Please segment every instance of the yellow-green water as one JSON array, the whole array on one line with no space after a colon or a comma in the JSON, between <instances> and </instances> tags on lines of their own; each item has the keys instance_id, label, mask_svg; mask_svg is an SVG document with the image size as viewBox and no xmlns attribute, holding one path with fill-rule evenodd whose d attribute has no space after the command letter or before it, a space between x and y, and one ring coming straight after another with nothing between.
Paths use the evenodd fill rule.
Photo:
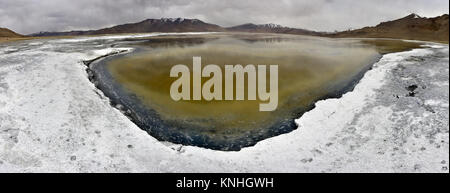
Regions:
<instances>
[{"instance_id":1,"label":"yellow-green water","mask_svg":"<svg viewBox=\"0 0 450 193\"><path fill-rule=\"evenodd\" d=\"M108 69L114 78L129 92L138 96L140 101L148 108L155 110L162 120L177 123L181 132L188 134L191 129L197 133L223 139L242 138L246 132L258 132L258 130L266 130L283 120L295 118L309 108L316 101L343 91L353 82L383 53L408 49L417 46L412 44L403 45L389 40L351 40L331 39L284 35L248 34L222 34L188 37L158 37L136 45L141 51L107 62ZM177 78L170 78L170 69L176 64L185 64L192 70L192 56L200 56L202 60L202 67L212 63L221 66L223 72L223 65L249 64L258 65L279 65L279 73L278 108L271 112L259 112L259 104L264 101L174 101L170 96L170 86ZM202 83L209 79L203 78Z\"/></svg>"}]
</instances>

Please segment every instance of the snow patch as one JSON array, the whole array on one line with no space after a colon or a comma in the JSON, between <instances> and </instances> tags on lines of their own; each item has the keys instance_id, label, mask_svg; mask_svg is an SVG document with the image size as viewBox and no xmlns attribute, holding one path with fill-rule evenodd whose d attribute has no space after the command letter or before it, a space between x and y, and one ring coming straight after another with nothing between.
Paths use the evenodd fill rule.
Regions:
<instances>
[{"instance_id":1,"label":"snow patch","mask_svg":"<svg viewBox=\"0 0 450 193\"><path fill-rule=\"evenodd\" d=\"M87 53L88 57L86 57L86 60L92 60L101 56L109 55L111 54L123 52L129 52L133 50L133 48L106 48L104 49L94 50Z\"/></svg>"}]
</instances>

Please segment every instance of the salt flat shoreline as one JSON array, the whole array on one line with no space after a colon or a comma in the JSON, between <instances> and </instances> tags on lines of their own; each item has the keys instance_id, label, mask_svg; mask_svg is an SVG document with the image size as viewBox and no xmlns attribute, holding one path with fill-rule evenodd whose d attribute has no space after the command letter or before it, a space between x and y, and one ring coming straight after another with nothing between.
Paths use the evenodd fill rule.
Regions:
<instances>
[{"instance_id":1,"label":"salt flat shoreline","mask_svg":"<svg viewBox=\"0 0 450 193\"><path fill-rule=\"evenodd\" d=\"M0 172L448 172L449 151L448 120L448 45L436 45L432 47L386 55L366 73L354 90L337 99L330 99L318 102L315 108L296 120L300 128L289 133L262 141L252 147L245 148L238 152L224 152L160 142L137 127L118 110L111 107L108 99L93 86L86 77L85 68L81 61L94 58L111 49L101 44L70 42L63 40L38 40L21 42L16 45L0 48ZM406 96L411 92L404 88L412 85L419 86L414 97ZM81 43L84 49L78 49Z\"/></svg>"},{"instance_id":2,"label":"salt flat shoreline","mask_svg":"<svg viewBox=\"0 0 450 193\"><path fill-rule=\"evenodd\" d=\"M268 127L266 133L260 132L251 136L246 136L235 139L230 138L225 141L216 139L200 134L195 134L195 136L201 136L194 140L190 137L185 137L186 133L175 129L171 129L171 126L161 119L159 114L153 109L146 108L143 103L133 96L124 91L121 85L117 83L108 71L105 63L124 57L133 52L142 52L137 48L119 48L105 51L103 55L97 58L83 62L87 66L88 78L105 96L109 98L111 105L119 110L140 128L146 131L153 137L161 141L166 141L172 143L224 151L239 151L244 148L253 146L262 140L290 132L296 129L295 118L299 117L304 113L314 108L313 103L304 110L298 110L295 116L291 117L287 117L282 121ZM352 90L363 76L381 57L381 55L375 58L362 70L351 79L353 80L341 89L331 92L324 96L318 100L323 100L329 98L339 98L344 94Z\"/></svg>"}]
</instances>

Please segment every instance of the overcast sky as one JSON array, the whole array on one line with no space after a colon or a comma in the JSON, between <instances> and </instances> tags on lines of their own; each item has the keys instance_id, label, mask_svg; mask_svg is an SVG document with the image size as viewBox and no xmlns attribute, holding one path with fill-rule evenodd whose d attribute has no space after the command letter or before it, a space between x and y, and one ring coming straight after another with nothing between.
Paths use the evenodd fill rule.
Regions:
<instances>
[{"instance_id":1,"label":"overcast sky","mask_svg":"<svg viewBox=\"0 0 450 193\"><path fill-rule=\"evenodd\" d=\"M358 28L371 25L375 25L382 21L390 20L402 17L412 13L416 13L422 16L433 17L449 12L449 4L447 0L75 0L0 0L0 27L6 27L23 34L27 34L42 31L60 31L80 29L96 29L124 23L136 22L150 18L173 17L195 18L226 27L246 23L274 23L286 26L322 31L344 30L350 28Z\"/></svg>"}]
</instances>

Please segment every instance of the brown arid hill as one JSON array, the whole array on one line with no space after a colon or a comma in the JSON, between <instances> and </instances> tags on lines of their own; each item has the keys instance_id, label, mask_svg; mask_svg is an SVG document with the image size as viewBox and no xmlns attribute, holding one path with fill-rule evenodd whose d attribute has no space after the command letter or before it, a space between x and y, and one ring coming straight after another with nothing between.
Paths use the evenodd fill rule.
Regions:
<instances>
[{"instance_id":1,"label":"brown arid hill","mask_svg":"<svg viewBox=\"0 0 450 193\"><path fill-rule=\"evenodd\" d=\"M136 23L127 24L119 25L113 27L96 30L82 31L58 32L41 32L36 34L32 34L32 36L66 36L89 35L116 34L125 33L138 33L161 32L217 32L224 31L224 29L217 25L206 23L200 20L196 19L170 18L163 18L161 19L149 19Z\"/></svg>"},{"instance_id":2,"label":"brown arid hill","mask_svg":"<svg viewBox=\"0 0 450 193\"><path fill-rule=\"evenodd\" d=\"M275 24L262 24L258 25L256 24L248 23L246 24L240 25L227 28L226 29L227 31L236 32L242 32L263 33L280 33L287 34L306 35L314 35L312 36L322 35L322 33L303 29L291 28Z\"/></svg>"},{"instance_id":3,"label":"brown arid hill","mask_svg":"<svg viewBox=\"0 0 450 193\"><path fill-rule=\"evenodd\" d=\"M0 43L8 42L12 41L23 40L28 38L11 30L6 28L1 28L0 26Z\"/></svg>"},{"instance_id":4,"label":"brown arid hill","mask_svg":"<svg viewBox=\"0 0 450 193\"><path fill-rule=\"evenodd\" d=\"M24 36L15 32L11 30L6 28L1 28L0 26L0 38L19 38L24 37Z\"/></svg>"},{"instance_id":5,"label":"brown arid hill","mask_svg":"<svg viewBox=\"0 0 450 193\"><path fill-rule=\"evenodd\" d=\"M430 18L421 17L416 14L412 14L403 18L387 22L383 22L376 26L372 27L367 27L360 29L341 32L325 35L329 37L344 38L390 38L401 39L419 40L441 42L449 43L449 15L445 14L441 16Z\"/></svg>"}]
</instances>

